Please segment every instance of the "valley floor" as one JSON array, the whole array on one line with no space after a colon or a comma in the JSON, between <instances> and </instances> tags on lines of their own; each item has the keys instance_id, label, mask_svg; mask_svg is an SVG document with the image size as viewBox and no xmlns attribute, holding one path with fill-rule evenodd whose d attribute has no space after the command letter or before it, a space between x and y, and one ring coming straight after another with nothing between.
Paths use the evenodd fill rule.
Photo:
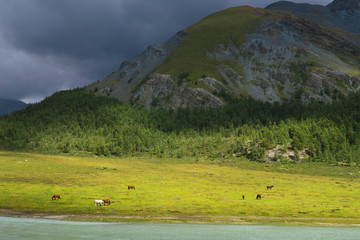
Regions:
<instances>
[{"instance_id":1,"label":"valley floor","mask_svg":"<svg viewBox=\"0 0 360 240\"><path fill-rule=\"evenodd\" d=\"M82 221L125 222L207 223L214 224L284 224L340 226L360 226L360 203L357 198L360 194L359 170L355 167L338 167L320 164L308 165L304 164L277 166L263 163L237 162L233 167L203 162L193 162L187 159L111 158L58 156L24 153L0 152L0 215L16 217L32 217ZM111 199L111 205L99 207L94 205L94 199ZM52 194L60 194L61 200L51 200ZM127 185L135 185L137 190L128 190ZM257 194L263 195L261 200L255 200ZM267 189L267 185L275 185L271 191Z\"/></svg>"}]
</instances>

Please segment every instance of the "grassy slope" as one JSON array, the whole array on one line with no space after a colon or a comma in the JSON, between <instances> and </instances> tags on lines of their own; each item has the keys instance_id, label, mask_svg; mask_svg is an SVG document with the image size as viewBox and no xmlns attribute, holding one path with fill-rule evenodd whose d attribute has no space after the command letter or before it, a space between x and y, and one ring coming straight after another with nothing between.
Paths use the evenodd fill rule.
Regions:
<instances>
[{"instance_id":1,"label":"grassy slope","mask_svg":"<svg viewBox=\"0 0 360 240\"><path fill-rule=\"evenodd\" d=\"M206 17L197 23L185 29L187 36L182 43L165 62L152 71L171 75L180 85L185 77L187 81L193 87L206 87L196 81L198 79L207 76L221 80L222 78L218 70L227 66L240 73L244 71L238 63L230 60L225 60L221 61L209 56L208 53L213 53L215 49L219 44L223 44L226 49L229 44L239 47L246 39L246 35L254 29L258 23L266 18L281 18L286 13L275 11L269 11L262 9L257 9L246 6L227 9L217 12ZM340 59L328 57L323 61L319 62L320 58L310 58L306 61L311 62L308 70L313 69L327 70L329 65L336 69L340 69L348 74L358 77L359 73L357 70L359 63L356 57L348 51L336 51L335 54ZM324 35L335 33L340 37L350 34L340 29L324 27L332 32L321 31ZM321 47L328 44L329 39L320 36L312 43ZM297 65L296 68L291 70L295 75L301 73ZM300 75L300 80L307 77ZM354 34L352 38L358 38ZM341 80L337 84L341 86Z\"/></svg>"},{"instance_id":2,"label":"grassy slope","mask_svg":"<svg viewBox=\"0 0 360 240\"><path fill-rule=\"evenodd\" d=\"M294 217L299 221L313 221L302 217L341 218L326 221L360 223L360 219L346 220L342 218L357 218L360 213L360 203L358 199L360 192L360 184L357 177L348 173L355 169L340 167L340 171L351 177L327 176L313 176L302 174L290 174L258 170L249 170L246 161L244 164L245 168L191 163L186 160L182 163L153 159L83 158L5 152L0 152L0 209L8 209L20 211L54 214L93 214L102 216L106 215L163 216L169 215L178 216L192 216L197 215L206 216L216 219L220 216L239 216L250 219L250 216L260 217L254 222L269 221L280 221L261 217ZM111 206L95 207L92 200L109 198L114 202ZM61 194L61 200L51 201L52 194ZM261 193L264 198L260 201L255 199L256 193ZM127 190L128 185L136 185L136 191ZM294 165L301 172L306 165ZM266 185L274 185L273 190L266 190ZM317 165L318 172L321 173L321 165ZM241 197L243 193L246 197L244 202ZM255 164L251 168L256 169Z\"/></svg>"},{"instance_id":3,"label":"grassy slope","mask_svg":"<svg viewBox=\"0 0 360 240\"><path fill-rule=\"evenodd\" d=\"M199 22L186 29L187 37L182 41L182 45L176 49L174 53L161 65L153 71L172 75L174 78L179 77L183 74L188 73L187 80L193 82L200 77L207 76L215 77L220 80L221 78L217 70L221 63L213 58L207 56L207 52L213 52L215 47L219 44L224 44L226 46L231 43L236 46L241 45L246 39L246 34L254 28L265 16L265 10L261 9L256 9L249 7L236 7L217 12L206 17Z\"/></svg>"}]
</instances>

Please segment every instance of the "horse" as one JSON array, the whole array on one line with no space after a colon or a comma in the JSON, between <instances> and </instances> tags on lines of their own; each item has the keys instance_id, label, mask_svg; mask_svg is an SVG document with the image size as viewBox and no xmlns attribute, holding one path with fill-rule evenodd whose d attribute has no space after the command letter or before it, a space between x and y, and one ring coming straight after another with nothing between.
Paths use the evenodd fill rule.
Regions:
<instances>
[{"instance_id":1,"label":"horse","mask_svg":"<svg viewBox=\"0 0 360 240\"><path fill-rule=\"evenodd\" d=\"M128 190L132 189L135 190L135 187L133 186L128 186Z\"/></svg>"},{"instance_id":2,"label":"horse","mask_svg":"<svg viewBox=\"0 0 360 240\"><path fill-rule=\"evenodd\" d=\"M243 201L245 199L245 195L242 195Z\"/></svg>"},{"instance_id":3,"label":"horse","mask_svg":"<svg viewBox=\"0 0 360 240\"><path fill-rule=\"evenodd\" d=\"M53 195L52 198L52 200L60 199L60 195Z\"/></svg>"},{"instance_id":4,"label":"horse","mask_svg":"<svg viewBox=\"0 0 360 240\"><path fill-rule=\"evenodd\" d=\"M104 204L105 206L106 204L110 205L111 203L110 199L105 199L103 200Z\"/></svg>"},{"instance_id":5,"label":"horse","mask_svg":"<svg viewBox=\"0 0 360 240\"><path fill-rule=\"evenodd\" d=\"M267 190L271 189L270 190L274 187L272 184L271 186L267 186Z\"/></svg>"},{"instance_id":6,"label":"horse","mask_svg":"<svg viewBox=\"0 0 360 240\"><path fill-rule=\"evenodd\" d=\"M257 194L256 199L257 200L261 200L261 194Z\"/></svg>"},{"instance_id":7,"label":"horse","mask_svg":"<svg viewBox=\"0 0 360 240\"><path fill-rule=\"evenodd\" d=\"M100 206L104 205L104 201L102 200L94 200L94 204L97 206L100 205Z\"/></svg>"}]
</instances>

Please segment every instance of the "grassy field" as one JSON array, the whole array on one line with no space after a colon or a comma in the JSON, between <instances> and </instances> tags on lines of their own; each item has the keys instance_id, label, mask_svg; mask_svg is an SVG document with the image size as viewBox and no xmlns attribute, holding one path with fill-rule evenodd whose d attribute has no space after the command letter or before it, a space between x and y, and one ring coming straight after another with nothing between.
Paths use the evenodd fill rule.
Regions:
<instances>
[{"instance_id":1,"label":"grassy field","mask_svg":"<svg viewBox=\"0 0 360 240\"><path fill-rule=\"evenodd\" d=\"M177 159L107 158L88 158L44 155L25 153L0 152L0 209L17 211L25 213L40 213L52 215L61 214L74 214L88 220L94 219L94 216L113 221L127 221L153 219L165 219L170 216L182 221L196 221L196 217L203 222L237 222L231 220L260 223L267 222L279 223L287 221L297 222L360 223L360 199L359 169L355 167L336 167L320 164L307 164L283 165L256 163L240 160L233 166L218 165L181 159ZM102 207L94 205L94 199L112 199L112 205ZM61 200L51 200L52 194L61 194ZM128 190L127 185L134 185L137 190ZM273 190L267 190L266 185L274 185ZM261 200L254 199L259 192L262 196ZM299 171L303 174L294 174ZM241 199L245 194L245 200Z\"/></svg>"}]
</instances>

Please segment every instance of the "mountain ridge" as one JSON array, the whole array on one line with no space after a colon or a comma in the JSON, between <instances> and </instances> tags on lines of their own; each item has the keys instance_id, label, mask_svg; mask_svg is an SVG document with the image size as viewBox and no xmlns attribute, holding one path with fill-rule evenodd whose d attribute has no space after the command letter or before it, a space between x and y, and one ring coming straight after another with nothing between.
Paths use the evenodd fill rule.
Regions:
<instances>
[{"instance_id":1,"label":"mountain ridge","mask_svg":"<svg viewBox=\"0 0 360 240\"><path fill-rule=\"evenodd\" d=\"M323 25L331 26L340 28L350 32L356 33L360 33L360 27L358 23L360 19L360 0L335 0L326 6L318 5L314 5L303 3L295 3L288 1L281 1L273 3L266 7L266 9L275 10L279 10L288 11L295 15L306 19L313 22Z\"/></svg>"},{"instance_id":2,"label":"mountain ridge","mask_svg":"<svg viewBox=\"0 0 360 240\"><path fill-rule=\"evenodd\" d=\"M0 116L3 115L9 114L17 110L20 110L26 107L27 105L27 104L19 100L5 99L1 99L0 97Z\"/></svg>"}]
</instances>

